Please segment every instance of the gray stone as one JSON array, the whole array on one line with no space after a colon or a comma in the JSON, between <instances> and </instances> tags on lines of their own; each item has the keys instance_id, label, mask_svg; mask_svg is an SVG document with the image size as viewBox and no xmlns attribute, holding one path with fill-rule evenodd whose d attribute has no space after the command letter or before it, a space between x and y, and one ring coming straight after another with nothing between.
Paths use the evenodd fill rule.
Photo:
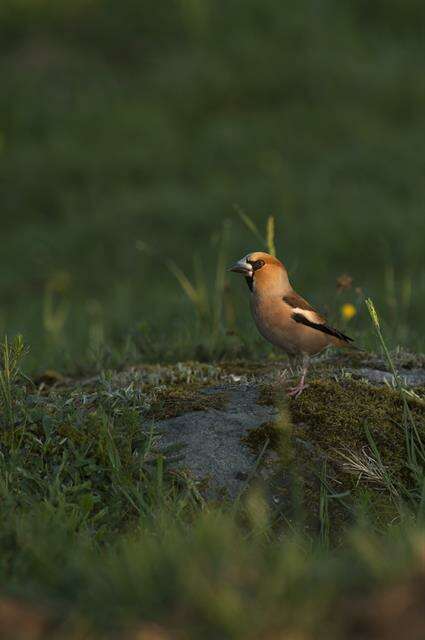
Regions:
<instances>
[{"instance_id":1,"label":"gray stone","mask_svg":"<svg viewBox=\"0 0 425 640\"><path fill-rule=\"evenodd\" d=\"M193 412L157 423L156 427L162 435L161 442L162 448L172 447L178 441L182 446L182 460L178 463L189 470L196 480L207 480L207 497L213 497L224 491L230 498L235 499L246 484L255 466L257 458L241 440L250 430L275 417L277 411L274 407L257 405L258 391L254 385L226 386L228 398L225 408ZM213 393L223 391L222 387L215 387L206 392Z\"/></svg>"},{"instance_id":2,"label":"gray stone","mask_svg":"<svg viewBox=\"0 0 425 640\"><path fill-rule=\"evenodd\" d=\"M365 367L365 368L352 369L348 370L352 375L353 377L367 380L373 384L386 384L395 385L394 375L391 372L375 369ZM399 369L398 373L401 383L406 386L420 386L425 385L425 369L416 368L418 369Z\"/></svg>"},{"instance_id":3,"label":"gray stone","mask_svg":"<svg viewBox=\"0 0 425 640\"><path fill-rule=\"evenodd\" d=\"M269 450L265 451L260 465L257 457L243 441L251 429L258 428L264 423L276 418L278 411L274 406L258 405L258 384L266 382L278 382L278 373L268 373L248 382L245 376L227 376L228 382L219 387L215 386L204 389L203 393L210 395L225 392L227 400L223 408L192 412L169 419L158 421L155 426L160 436L160 447L167 455L169 461L176 466L187 469L196 480L205 482L204 494L208 499L225 495L234 500L247 486L254 475L267 483L274 474L279 476L280 485L288 484L287 471L283 468L276 452ZM335 375L350 375L354 378L366 380L373 385L394 384L394 377L390 372L375 368L365 366L358 368L344 368L335 370ZM400 368L399 373L402 383L407 386L419 386L425 384L425 369L414 369ZM320 454L311 443L296 438L297 443L308 449L312 460L320 463ZM170 452L175 453L178 448L179 455L173 457Z\"/></svg>"}]
</instances>

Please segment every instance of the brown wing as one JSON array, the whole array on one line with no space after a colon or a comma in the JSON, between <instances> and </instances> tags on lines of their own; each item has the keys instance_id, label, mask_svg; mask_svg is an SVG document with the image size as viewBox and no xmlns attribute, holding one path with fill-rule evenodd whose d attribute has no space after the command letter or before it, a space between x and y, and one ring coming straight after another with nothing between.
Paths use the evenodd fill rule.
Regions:
<instances>
[{"instance_id":1,"label":"brown wing","mask_svg":"<svg viewBox=\"0 0 425 640\"><path fill-rule=\"evenodd\" d=\"M353 339L347 336L338 330L328 325L325 318L318 313L307 301L294 291L282 297L284 302L294 309L294 312L291 317L297 322L314 329L335 337L347 342L353 342ZM312 312L308 314L303 314L301 311ZM313 318L310 314L314 314Z\"/></svg>"},{"instance_id":2,"label":"brown wing","mask_svg":"<svg viewBox=\"0 0 425 640\"><path fill-rule=\"evenodd\" d=\"M316 316L318 321L321 322L326 323L326 319L313 307L303 298L299 294L294 291L282 297L283 301L287 304L294 309L299 309L313 312Z\"/></svg>"}]
</instances>

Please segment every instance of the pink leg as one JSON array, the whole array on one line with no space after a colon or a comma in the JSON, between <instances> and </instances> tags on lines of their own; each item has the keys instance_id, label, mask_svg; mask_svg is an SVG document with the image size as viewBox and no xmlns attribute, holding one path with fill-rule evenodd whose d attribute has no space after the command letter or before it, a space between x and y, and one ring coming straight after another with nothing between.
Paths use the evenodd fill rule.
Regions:
<instances>
[{"instance_id":1,"label":"pink leg","mask_svg":"<svg viewBox=\"0 0 425 640\"><path fill-rule=\"evenodd\" d=\"M298 385L288 390L288 395L298 398L306 387L309 386L305 383L305 379L307 374L309 362L308 357L303 358L303 366L302 373L300 381Z\"/></svg>"}]
</instances>

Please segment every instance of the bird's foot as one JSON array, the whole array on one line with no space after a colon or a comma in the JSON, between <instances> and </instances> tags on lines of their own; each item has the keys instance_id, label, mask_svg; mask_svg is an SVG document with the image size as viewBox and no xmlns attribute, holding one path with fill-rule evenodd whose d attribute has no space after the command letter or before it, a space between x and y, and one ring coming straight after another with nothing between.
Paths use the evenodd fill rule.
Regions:
<instances>
[{"instance_id":1,"label":"bird's foot","mask_svg":"<svg viewBox=\"0 0 425 640\"><path fill-rule=\"evenodd\" d=\"M304 381L301 381L297 386L290 388L289 388L287 392L289 396L296 398L298 398L304 390L304 389L308 387L308 383L307 385Z\"/></svg>"}]
</instances>

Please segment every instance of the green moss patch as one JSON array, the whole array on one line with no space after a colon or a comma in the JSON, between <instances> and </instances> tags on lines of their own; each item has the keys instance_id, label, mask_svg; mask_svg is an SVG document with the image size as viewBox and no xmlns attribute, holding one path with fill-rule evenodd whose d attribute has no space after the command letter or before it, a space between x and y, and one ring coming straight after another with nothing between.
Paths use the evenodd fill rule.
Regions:
<instances>
[{"instance_id":1,"label":"green moss patch","mask_svg":"<svg viewBox=\"0 0 425 640\"><path fill-rule=\"evenodd\" d=\"M170 385L155 391L149 410L145 414L146 418L167 419L175 417L179 415L196 411L204 411L210 409L220 409L224 407L226 402L226 393L220 392L212 394L202 393L202 385L189 385L179 384L177 385Z\"/></svg>"},{"instance_id":2,"label":"green moss patch","mask_svg":"<svg viewBox=\"0 0 425 640\"><path fill-rule=\"evenodd\" d=\"M316 449L333 459L343 461L341 452L364 456L370 446L367 430L376 444L383 463L394 474L407 480L406 457L404 404L397 391L385 386L375 387L363 382L350 379L339 381L328 378L312 382L298 399L288 398L287 402L295 428L294 432L296 436L312 444ZM425 439L425 407L422 401L413 398L408 400L409 409L419 434ZM284 392L283 387L269 386L263 387L260 396L260 403L267 404L281 403Z\"/></svg>"},{"instance_id":3,"label":"green moss patch","mask_svg":"<svg viewBox=\"0 0 425 640\"><path fill-rule=\"evenodd\" d=\"M291 412L295 423L301 426L300 430L308 440L317 444L325 451L331 453L336 450L346 449L360 452L368 443L366 427L376 443L383 461L394 472L400 472L405 466L406 455L405 450L405 431L403 426L404 416L403 402L398 392L387 387L376 388L362 382L351 380L340 382L328 380L313 382L298 399L290 401ZM409 407L418 430L425 436L425 407L414 401L409 401Z\"/></svg>"},{"instance_id":4,"label":"green moss patch","mask_svg":"<svg viewBox=\"0 0 425 640\"><path fill-rule=\"evenodd\" d=\"M259 454L268 441L270 447L276 450L280 447L282 433L275 421L267 421L256 428L250 429L247 435L242 438L242 440L255 454Z\"/></svg>"},{"instance_id":5,"label":"green moss patch","mask_svg":"<svg viewBox=\"0 0 425 640\"><path fill-rule=\"evenodd\" d=\"M327 377L313 380L298 399L287 397L284 384L262 386L259 403L276 406L279 410L278 421L264 424L249 435L248 444L258 449L269 438L270 446L280 453L286 477L291 477L292 486L298 486L301 506L306 526L314 530L321 527L319 508L324 495L344 495L342 499L328 499L327 508L328 517L332 523L332 540L341 540L346 527L361 504L367 504L374 515L376 526L395 519L397 515L394 500L395 493L389 490L388 477L394 487L414 488L415 484L412 473L407 464L406 436L406 419L404 404L399 392L386 386L376 387L362 381ZM425 443L425 408L422 398L425 389L415 389L420 399L408 398L409 422L411 418L420 437ZM285 422L292 423L292 431L281 429L281 416L286 412L289 416ZM279 491L279 473L275 493ZM283 492L287 484L282 485Z\"/></svg>"},{"instance_id":6,"label":"green moss patch","mask_svg":"<svg viewBox=\"0 0 425 640\"><path fill-rule=\"evenodd\" d=\"M225 361L221 362L216 366L225 374L239 375L254 376L265 373L275 367L276 365L269 362L258 362L242 360L238 360L234 361Z\"/></svg>"}]
</instances>

